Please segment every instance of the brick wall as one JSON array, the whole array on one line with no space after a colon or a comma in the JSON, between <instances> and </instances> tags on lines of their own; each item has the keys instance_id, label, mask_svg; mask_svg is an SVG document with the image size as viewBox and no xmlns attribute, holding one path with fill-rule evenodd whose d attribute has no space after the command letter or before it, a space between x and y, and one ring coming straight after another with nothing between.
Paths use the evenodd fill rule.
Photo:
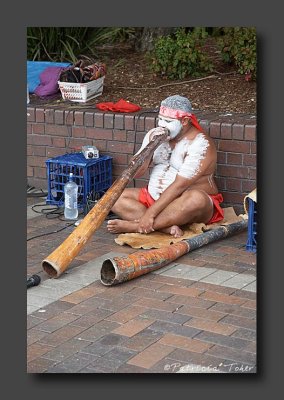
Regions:
<instances>
[{"instance_id":1,"label":"brick wall","mask_svg":"<svg viewBox=\"0 0 284 400\"><path fill-rule=\"evenodd\" d=\"M102 155L110 155L113 159L113 178L116 179L127 166L133 154L138 150L147 131L156 126L157 113L145 110L140 114L124 114L106 113L91 109L60 109L44 106L34 106L30 104L27 108L27 183L39 189L47 190L46 160L53 157L77 150L80 151L82 145L95 145ZM195 113L202 127L215 141L218 153L218 162L215 176L218 186L224 197L224 206L233 206L237 213L243 213L243 202L244 196L256 187L256 117L249 114L223 114L206 111L196 111ZM141 178L134 181L137 188L146 184L148 174ZM129 186L133 186L134 182L130 182Z\"/></svg>"}]
</instances>

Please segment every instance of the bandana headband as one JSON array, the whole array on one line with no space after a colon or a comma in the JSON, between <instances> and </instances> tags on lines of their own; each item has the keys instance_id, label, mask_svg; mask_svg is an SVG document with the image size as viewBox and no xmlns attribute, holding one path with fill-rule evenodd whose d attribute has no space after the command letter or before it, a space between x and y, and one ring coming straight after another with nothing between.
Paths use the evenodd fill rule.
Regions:
<instances>
[{"instance_id":1,"label":"bandana headband","mask_svg":"<svg viewBox=\"0 0 284 400\"><path fill-rule=\"evenodd\" d=\"M193 114L185 111L174 109L164 106L160 106L159 114L163 115L163 116L172 118L177 119L178 119L182 118L186 116L190 118L191 122L198 130L202 131L202 129L197 120L196 116Z\"/></svg>"}]
</instances>

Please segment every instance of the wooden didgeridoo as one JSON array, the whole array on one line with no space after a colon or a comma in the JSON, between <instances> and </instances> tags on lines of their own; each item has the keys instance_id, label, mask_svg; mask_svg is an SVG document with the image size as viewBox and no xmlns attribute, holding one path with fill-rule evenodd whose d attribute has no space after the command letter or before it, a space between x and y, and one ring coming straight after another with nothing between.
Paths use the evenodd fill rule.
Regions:
<instances>
[{"instance_id":1,"label":"wooden didgeridoo","mask_svg":"<svg viewBox=\"0 0 284 400\"><path fill-rule=\"evenodd\" d=\"M213 229L188 239L156 249L138 251L125 257L115 257L112 259L106 259L103 263L101 269L101 283L106 286L110 286L125 282L163 267L187 253L217 240L230 236L247 228L248 224L247 220L244 219L227 225L219 226Z\"/></svg>"},{"instance_id":2,"label":"wooden didgeridoo","mask_svg":"<svg viewBox=\"0 0 284 400\"><path fill-rule=\"evenodd\" d=\"M88 213L81 222L59 247L52 252L49 256L42 261L42 268L51 278L58 278L67 268L71 262L85 245L93 233L101 226L112 207L120 196L127 185L144 162L152 155L154 150L165 140L168 135L168 131L164 134L156 135L141 152L135 155L131 160L128 166L90 211Z\"/></svg>"}]
</instances>

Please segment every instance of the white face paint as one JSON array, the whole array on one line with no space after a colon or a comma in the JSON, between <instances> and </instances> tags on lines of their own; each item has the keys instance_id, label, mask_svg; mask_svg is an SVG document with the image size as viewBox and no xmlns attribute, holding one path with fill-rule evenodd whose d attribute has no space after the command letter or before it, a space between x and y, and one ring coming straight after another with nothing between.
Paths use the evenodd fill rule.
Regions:
<instances>
[{"instance_id":1,"label":"white face paint","mask_svg":"<svg viewBox=\"0 0 284 400\"><path fill-rule=\"evenodd\" d=\"M169 130L171 139L172 139L177 136L180 132L182 128L182 123L177 119L167 118L160 116L159 115L158 126L161 127L166 128Z\"/></svg>"}]
</instances>

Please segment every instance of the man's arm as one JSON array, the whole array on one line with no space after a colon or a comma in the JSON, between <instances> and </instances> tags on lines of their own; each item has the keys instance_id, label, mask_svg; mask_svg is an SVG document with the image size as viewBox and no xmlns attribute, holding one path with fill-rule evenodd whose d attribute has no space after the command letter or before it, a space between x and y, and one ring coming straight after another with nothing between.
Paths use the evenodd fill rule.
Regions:
<instances>
[{"instance_id":1,"label":"man's arm","mask_svg":"<svg viewBox=\"0 0 284 400\"><path fill-rule=\"evenodd\" d=\"M197 149L195 152L191 150L186 156L182 165L173 183L163 192L158 200L147 210L154 218L174 200L180 196L184 191L188 189L203 177L208 174L208 171L212 169L212 164L216 164L215 149L206 139L206 148L204 145L204 152L202 153Z\"/></svg>"},{"instance_id":2,"label":"man's arm","mask_svg":"<svg viewBox=\"0 0 284 400\"><path fill-rule=\"evenodd\" d=\"M153 141L154 136L158 135L163 134L165 133L165 129L160 127L158 127L150 130L144 137L142 144L140 148L133 157L134 158L149 144L152 139ZM152 157L149 157L138 170L135 175L134 178L138 178L144 175L146 171L147 171L152 160Z\"/></svg>"},{"instance_id":3,"label":"man's arm","mask_svg":"<svg viewBox=\"0 0 284 400\"><path fill-rule=\"evenodd\" d=\"M203 176L207 175L208 169L212 167L212 163L215 163L215 149L209 145L208 146L204 155L204 158L200 158L197 164L195 162L194 173L192 173L192 168L188 168L189 172L187 175L191 177L186 178L182 176L178 173L173 183L162 193L160 197L152 206L148 208L143 216L140 220L139 228L141 232L149 232L153 231L153 226L155 218L174 200L180 196L184 191L188 189ZM181 169L184 173L186 170L186 165L189 164L192 158L196 159L192 153L191 155L185 158L185 161Z\"/></svg>"},{"instance_id":4,"label":"man's arm","mask_svg":"<svg viewBox=\"0 0 284 400\"><path fill-rule=\"evenodd\" d=\"M157 201L150 207L146 210L145 214L154 218L162 211L174 200L179 197L182 193L190 187L190 180L189 180L178 175L177 176L174 182L170 185L168 187L161 195Z\"/></svg>"}]
</instances>

